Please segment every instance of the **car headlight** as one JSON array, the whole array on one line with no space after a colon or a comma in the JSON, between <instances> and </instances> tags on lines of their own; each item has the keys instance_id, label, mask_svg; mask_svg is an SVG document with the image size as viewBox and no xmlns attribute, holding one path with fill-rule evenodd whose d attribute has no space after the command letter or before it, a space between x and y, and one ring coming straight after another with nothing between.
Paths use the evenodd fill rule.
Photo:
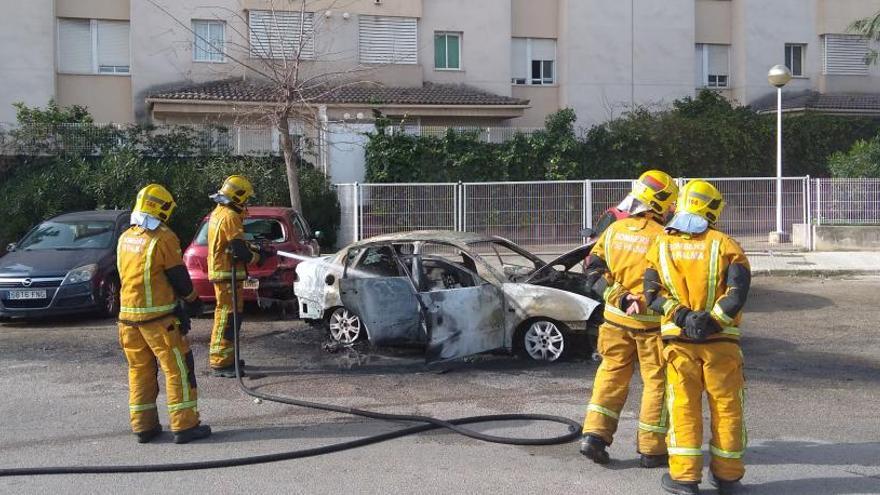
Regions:
<instances>
[{"instance_id":1,"label":"car headlight","mask_svg":"<svg viewBox=\"0 0 880 495\"><path fill-rule=\"evenodd\" d=\"M70 270L67 274L61 285L66 285L80 283L90 281L97 271L97 264L89 264L91 265L86 265Z\"/></svg>"}]
</instances>

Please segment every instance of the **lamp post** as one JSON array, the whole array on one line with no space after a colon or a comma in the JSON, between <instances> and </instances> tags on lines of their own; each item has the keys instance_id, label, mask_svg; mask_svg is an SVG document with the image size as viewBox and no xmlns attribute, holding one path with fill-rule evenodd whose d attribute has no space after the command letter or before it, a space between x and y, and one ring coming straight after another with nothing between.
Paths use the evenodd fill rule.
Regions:
<instances>
[{"instance_id":1,"label":"lamp post","mask_svg":"<svg viewBox=\"0 0 880 495\"><path fill-rule=\"evenodd\" d=\"M784 242L785 235L782 226L782 88L791 80L792 76L790 70L784 65L775 65L770 70L768 74L768 80L771 85L777 88L777 159L776 202L776 231L770 234L769 239L771 243L779 243Z\"/></svg>"}]
</instances>

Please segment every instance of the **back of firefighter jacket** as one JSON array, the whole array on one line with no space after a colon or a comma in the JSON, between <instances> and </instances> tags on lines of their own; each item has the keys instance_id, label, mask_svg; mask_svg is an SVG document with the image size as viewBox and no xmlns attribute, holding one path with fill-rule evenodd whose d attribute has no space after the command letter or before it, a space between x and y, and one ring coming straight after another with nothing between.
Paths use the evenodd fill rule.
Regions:
<instances>
[{"instance_id":1,"label":"back of firefighter jacket","mask_svg":"<svg viewBox=\"0 0 880 495\"><path fill-rule=\"evenodd\" d=\"M230 242L235 239L244 239L244 231L242 214L236 211L232 207L224 205L218 205L213 211L210 217L208 227L208 262L209 280L213 282L231 280L232 256L230 252ZM239 263L237 270L242 278L246 269L244 263Z\"/></svg>"},{"instance_id":2,"label":"back of firefighter jacket","mask_svg":"<svg viewBox=\"0 0 880 495\"><path fill-rule=\"evenodd\" d=\"M168 269L183 265L179 238L164 224L153 230L149 230L138 226L131 227L120 236L117 248L117 266L121 284L120 299L121 304L119 317L121 321L138 322L154 320L173 312L176 305L177 298L165 273Z\"/></svg>"}]
</instances>

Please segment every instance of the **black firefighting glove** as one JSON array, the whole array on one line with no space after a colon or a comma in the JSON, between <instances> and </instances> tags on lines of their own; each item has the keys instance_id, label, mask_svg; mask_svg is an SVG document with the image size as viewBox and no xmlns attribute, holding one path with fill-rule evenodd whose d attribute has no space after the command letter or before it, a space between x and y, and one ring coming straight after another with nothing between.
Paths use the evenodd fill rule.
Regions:
<instances>
[{"instance_id":1,"label":"black firefighting glove","mask_svg":"<svg viewBox=\"0 0 880 495\"><path fill-rule=\"evenodd\" d=\"M708 312L704 311L695 311L685 308L681 308L675 313L674 318L676 325L683 329L685 336L696 341L704 341L711 335L721 331L720 325L714 320Z\"/></svg>"},{"instance_id":2,"label":"black firefighting glove","mask_svg":"<svg viewBox=\"0 0 880 495\"><path fill-rule=\"evenodd\" d=\"M201 315L204 311L204 304L200 298L196 297L193 301L183 301L184 306L186 311L190 317L195 317Z\"/></svg>"},{"instance_id":3,"label":"black firefighting glove","mask_svg":"<svg viewBox=\"0 0 880 495\"><path fill-rule=\"evenodd\" d=\"M179 300L176 306L175 305L174 314L179 322L179 330L182 335L187 335L191 329L191 319L190 314L187 310L184 302Z\"/></svg>"},{"instance_id":4,"label":"black firefighting glove","mask_svg":"<svg viewBox=\"0 0 880 495\"><path fill-rule=\"evenodd\" d=\"M252 262L254 254L254 252L248 244L244 240L238 239L233 239L229 245L233 260L237 262L243 262L247 264Z\"/></svg>"},{"instance_id":5,"label":"black firefighting glove","mask_svg":"<svg viewBox=\"0 0 880 495\"><path fill-rule=\"evenodd\" d=\"M260 244L257 251L259 258L258 265L262 266L268 258L275 256L277 253L277 249L273 246L269 244Z\"/></svg>"}]
</instances>

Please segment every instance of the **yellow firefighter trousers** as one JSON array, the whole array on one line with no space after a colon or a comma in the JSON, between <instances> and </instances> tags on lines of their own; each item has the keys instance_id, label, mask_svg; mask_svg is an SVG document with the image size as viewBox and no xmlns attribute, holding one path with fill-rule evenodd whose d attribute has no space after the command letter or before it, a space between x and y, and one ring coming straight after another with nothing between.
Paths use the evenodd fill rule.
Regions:
<instances>
[{"instance_id":1,"label":"yellow firefighter trousers","mask_svg":"<svg viewBox=\"0 0 880 495\"><path fill-rule=\"evenodd\" d=\"M119 334L120 342L129 365L129 406L131 427L135 433L148 431L159 425L156 401L159 392L158 379L158 364L162 368L166 381L166 391L171 431L180 431L199 425L199 415L197 407L197 389L193 358L186 336L180 333L178 320L172 316L154 321L135 325L119 322Z\"/></svg>"},{"instance_id":2,"label":"yellow firefighter trousers","mask_svg":"<svg viewBox=\"0 0 880 495\"><path fill-rule=\"evenodd\" d=\"M598 349L602 358L595 380L591 399L587 409L583 433L598 436L610 444L617 429L619 417L627 398L636 360L638 360L643 386L637 445L640 453L650 455L666 454L665 434L667 430L666 411L664 405L665 378L662 360L662 343L659 332L629 331L605 322L599 329Z\"/></svg>"},{"instance_id":3,"label":"yellow firefighter trousers","mask_svg":"<svg viewBox=\"0 0 880 495\"><path fill-rule=\"evenodd\" d=\"M706 391L711 416L710 469L718 479L729 481L739 480L744 474L743 456L747 442L747 435L744 423L744 385L742 352L738 344L731 342L690 343L675 341L667 344L664 350L664 357L667 363L667 392L670 422L667 440L670 457L669 464L671 477L675 480L685 482L701 481L703 428L702 419L702 394Z\"/></svg>"},{"instance_id":4,"label":"yellow firefighter trousers","mask_svg":"<svg viewBox=\"0 0 880 495\"><path fill-rule=\"evenodd\" d=\"M214 289L216 303L210 347L210 367L214 369L226 368L234 365L234 361L232 303L232 297L231 282L214 282ZM243 292L243 285L240 281L237 286L239 320L244 307Z\"/></svg>"}]
</instances>

